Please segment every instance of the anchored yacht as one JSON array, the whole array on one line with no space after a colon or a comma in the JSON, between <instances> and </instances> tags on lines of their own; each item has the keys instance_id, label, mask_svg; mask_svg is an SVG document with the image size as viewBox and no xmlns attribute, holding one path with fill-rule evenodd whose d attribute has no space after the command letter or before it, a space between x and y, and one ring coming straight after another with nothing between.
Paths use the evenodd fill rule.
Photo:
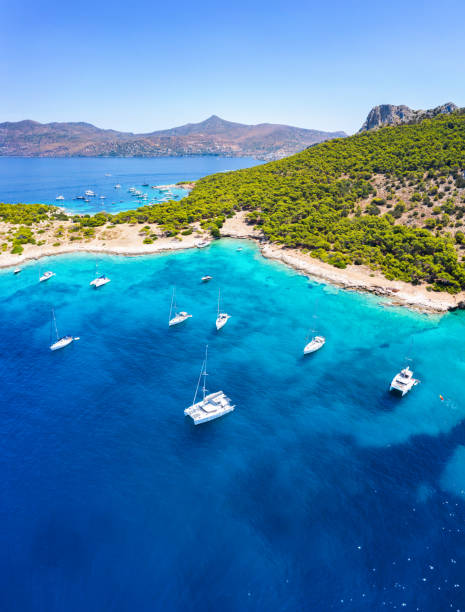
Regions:
<instances>
[{"instance_id":1,"label":"anchored yacht","mask_svg":"<svg viewBox=\"0 0 465 612\"><path fill-rule=\"evenodd\" d=\"M304 348L304 354L309 354L315 352L323 347L325 343L325 337L321 336L314 336L310 342L308 342Z\"/></svg>"},{"instance_id":2,"label":"anchored yacht","mask_svg":"<svg viewBox=\"0 0 465 612\"><path fill-rule=\"evenodd\" d=\"M220 291L219 289L218 296L218 309L216 321L216 329L219 330L226 324L231 315L228 314L224 312L220 312Z\"/></svg>"},{"instance_id":3,"label":"anchored yacht","mask_svg":"<svg viewBox=\"0 0 465 612\"><path fill-rule=\"evenodd\" d=\"M60 338L58 332L55 314L52 308L52 319L51 324L54 329L51 329L51 336L56 335L56 341L50 345L50 350L53 351L63 348L73 342L74 338L71 336L65 336ZM54 330L55 334L52 334Z\"/></svg>"},{"instance_id":4,"label":"anchored yacht","mask_svg":"<svg viewBox=\"0 0 465 612\"><path fill-rule=\"evenodd\" d=\"M391 383L390 387L390 391L394 391L399 392L403 396L411 390L415 386L421 381L413 378L413 373L408 366L406 368L402 369L400 373L396 374Z\"/></svg>"},{"instance_id":5,"label":"anchored yacht","mask_svg":"<svg viewBox=\"0 0 465 612\"><path fill-rule=\"evenodd\" d=\"M205 358L202 365L194 397L193 404L184 410L184 414L191 417L196 425L204 423L213 420L233 411L235 407L223 391L218 391L207 395L207 391L206 386L208 345L205 352ZM203 377L202 398L199 402L196 401L202 376Z\"/></svg>"},{"instance_id":6,"label":"anchored yacht","mask_svg":"<svg viewBox=\"0 0 465 612\"><path fill-rule=\"evenodd\" d=\"M204 283L209 282L211 279L212 281L212 276L208 275L201 277L201 281Z\"/></svg>"},{"instance_id":7,"label":"anchored yacht","mask_svg":"<svg viewBox=\"0 0 465 612\"><path fill-rule=\"evenodd\" d=\"M39 282L43 282L49 280L51 277L55 276L55 273L51 271L47 271L42 275L41 276L40 275Z\"/></svg>"},{"instance_id":8,"label":"anchored yacht","mask_svg":"<svg viewBox=\"0 0 465 612\"><path fill-rule=\"evenodd\" d=\"M85 196L95 196L95 193L91 190L86 190L85 192Z\"/></svg>"},{"instance_id":9,"label":"anchored yacht","mask_svg":"<svg viewBox=\"0 0 465 612\"><path fill-rule=\"evenodd\" d=\"M207 247L210 243L209 241L205 240L200 240L195 243L195 246L198 248L203 248Z\"/></svg>"},{"instance_id":10,"label":"anchored yacht","mask_svg":"<svg viewBox=\"0 0 465 612\"><path fill-rule=\"evenodd\" d=\"M56 200L59 201L63 201L65 199L63 195L60 195L56 197Z\"/></svg>"},{"instance_id":11,"label":"anchored yacht","mask_svg":"<svg viewBox=\"0 0 465 612\"><path fill-rule=\"evenodd\" d=\"M177 312L176 297L175 287L173 291L170 310L169 321L169 326L173 326L181 323L193 316L184 311ZM172 315L174 311L174 318Z\"/></svg>"},{"instance_id":12,"label":"anchored yacht","mask_svg":"<svg viewBox=\"0 0 465 612\"><path fill-rule=\"evenodd\" d=\"M104 275L101 275L90 282L90 286L95 286L93 287L98 288L112 281L110 279Z\"/></svg>"},{"instance_id":13,"label":"anchored yacht","mask_svg":"<svg viewBox=\"0 0 465 612\"><path fill-rule=\"evenodd\" d=\"M111 280L103 274L99 275L98 272L98 262L96 262L95 269L95 278L90 282L90 286L93 286L94 288L98 288L112 281Z\"/></svg>"}]
</instances>

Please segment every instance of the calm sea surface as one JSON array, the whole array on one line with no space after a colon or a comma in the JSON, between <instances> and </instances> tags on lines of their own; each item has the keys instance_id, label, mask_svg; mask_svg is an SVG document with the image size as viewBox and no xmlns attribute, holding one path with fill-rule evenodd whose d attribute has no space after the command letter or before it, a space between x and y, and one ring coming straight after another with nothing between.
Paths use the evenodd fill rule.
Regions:
<instances>
[{"instance_id":1,"label":"calm sea surface","mask_svg":"<svg viewBox=\"0 0 465 612\"><path fill-rule=\"evenodd\" d=\"M188 193L184 190L174 187L170 194L151 187L159 185L171 185L183 180L196 180L209 174L248 167L263 163L253 158L231 158L211 156L187 156L146 159L138 158L0 158L0 202L15 203L43 203L60 205L72 212L93 214L100 211L115 212L136 208L145 204L159 202L165 199L180 199ZM143 202L128 192L129 187L134 187L143 194L147 194L148 199ZM88 201L73 199L77 196L83 196L87 190L93 191L96 196L85 196ZM61 195L65 200L55 200Z\"/></svg>"},{"instance_id":2,"label":"calm sea surface","mask_svg":"<svg viewBox=\"0 0 465 612\"><path fill-rule=\"evenodd\" d=\"M366 611L400 609L434 612L465 610L465 486L464 313L430 317L386 306L382 300L317 284L278 264L263 260L254 245L223 240L204 250L137 258L100 257L100 270L111 276L111 283L96 292L89 287L95 268L94 257L82 255L59 257L27 265L18 277L10 269L0 273L0 495L0 610L28 612L177 611ZM196 428L182 411L191 403L206 343L209 347L208 389L225 391L237 405L234 413ZM388 385L407 357L422 383L403 399L388 394ZM50 307L56 308L59 332L81 337L62 351L50 353ZM194 315L182 327L167 328L172 285L177 284L178 305ZM327 336L327 344L321 351L304 359L301 353L310 327ZM214 329L217 293L221 286L222 307L233 316L219 334ZM39 285L37 276L47 268L57 273L51 281ZM204 273L214 276L209 284L199 283Z\"/></svg>"}]
</instances>

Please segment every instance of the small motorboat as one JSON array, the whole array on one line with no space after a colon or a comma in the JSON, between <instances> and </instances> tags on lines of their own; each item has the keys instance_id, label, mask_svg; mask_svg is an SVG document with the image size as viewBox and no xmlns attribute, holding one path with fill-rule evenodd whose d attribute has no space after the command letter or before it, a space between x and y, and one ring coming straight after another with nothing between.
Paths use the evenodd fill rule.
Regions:
<instances>
[{"instance_id":1,"label":"small motorboat","mask_svg":"<svg viewBox=\"0 0 465 612\"><path fill-rule=\"evenodd\" d=\"M39 281L39 282L43 282L48 280L54 276L55 276L55 273L51 271L47 271L42 275L40 276Z\"/></svg>"},{"instance_id":2,"label":"small motorboat","mask_svg":"<svg viewBox=\"0 0 465 612\"><path fill-rule=\"evenodd\" d=\"M116 189L120 189L121 187L121 185L119 184L117 184L113 187Z\"/></svg>"},{"instance_id":3,"label":"small motorboat","mask_svg":"<svg viewBox=\"0 0 465 612\"><path fill-rule=\"evenodd\" d=\"M390 386L390 391L394 391L399 393L403 396L411 390L415 386L421 381L413 378L413 373L408 366L400 371L393 379Z\"/></svg>"},{"instance_id":4,"label":"small motorboat","mask_svg":"<svg viewBox=\"0 0 465 612\"><path fill-rule=\"evenodd\" d=\"M22 269L18 267L19 268L15 268L14 273L15 275L20 273L22 270Z\"/></svg>"},{"instance_id":5,"label":"small motorboat","mask_svg":"<svg viewBox=\"0 0 465 612\"><path fill-rule=\"evenodd\" d=\"M312 339L304 348L304 355L312 353L317 351L323 347L326 341L324 337L322 336L316 336L312 338Z\"/></svg>"},{"instance_id":6,"label":"small motorboat","mask_svg":"<svg viewBox=\"0 0 465 612\"><path fill-rule=\"evenodd\" d=\"M65 199L63 195L60 195L56 197L56 200L59 201L63 201Z\"/></svg>"},{"instance_id":7,"label":"small motorboat","mask_svg":"<svg viewBox=\"0 0 465 612\"><path fill-rule=\"evenodd\" d=\"M201 277L201 281L204 283L209 282L213 277L209 275L208 275Z\"/></svg>"},{"instance_id":8,"label":"small motorboat","mask_svg":"<svg viewBox=\"0 0 465 612\"><path fill-rule=\"evenodd\" d=\"M86 190L85 193L86 196L95 196L95 193L91 190Z\"/></svg>"},{"instance_id":9,"label":"small motorboat","mask_svg":"<svg viewBox=\"0 0 465 612\"><path fill-rule=\"evenodd\" d=\"M202 241L197 241L195 244L196 247L200 249L200 248L204 248L208 246L210 243L209 241L205 240L200 240Z\"/></svg>"}]
</instances>

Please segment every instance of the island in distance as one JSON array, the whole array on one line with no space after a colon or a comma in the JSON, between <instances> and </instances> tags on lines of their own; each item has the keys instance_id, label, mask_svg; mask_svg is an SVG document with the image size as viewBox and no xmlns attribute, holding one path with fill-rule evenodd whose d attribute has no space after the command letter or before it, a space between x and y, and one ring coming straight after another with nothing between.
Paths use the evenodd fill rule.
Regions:
<instances>
[{"instance_id":1,"label":"island in distance","mask_svg":"<svg viewBox=\"0 0 465 612\"><path fill-rule=\"evenodd\" d=\"M278 159L299 152L312 145L333 138L347 136L344 132L329 132L268 123L248 125L226 121L214 115L201 123L190 123L179 127L143 134L138 134L98 128L88 123L78 122L44 124L30 120L0 123L0 156L43 157L108 157L149 157L195 155L215 155L241 157L248 156L266 160Z\"/></svg>"}]
</instances>

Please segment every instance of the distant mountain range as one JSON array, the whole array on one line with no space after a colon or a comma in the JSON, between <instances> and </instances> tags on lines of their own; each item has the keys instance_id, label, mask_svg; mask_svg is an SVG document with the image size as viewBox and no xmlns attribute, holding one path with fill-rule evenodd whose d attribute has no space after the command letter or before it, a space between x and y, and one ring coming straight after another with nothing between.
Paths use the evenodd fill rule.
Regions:
<instances>
[{"instance_id":1,"label":"distant mountain range","mask_svg":"<svg viewBox=\"0 0 465 612\"><path fill-rule=\"evenodd\" d=\"M385 126L409 123L417 123L427 118L432 118L440 114L444 114L451 113L459 108L454 103L448 102L433 109L423 110L414 110L404 105L398 105L384 104L373 107L369 113L366 120L359 131L361 132Z\"/></svg>"},{"instance_id":2,"label":"distant mountain range","mask_svg":"<svg viewBox=\"0 0 465 612\"><path fill-rule=\"evenodd\" d=\"M170 129L143 134L138 134L101 129L87 123L52 123L44 124L30 120L0 123L0 156L43 157L109 156L118 157L148 157L194 155L252 156L261 159L278 159L298 152L314 144L333 138L346 136L345 132L328 132L267 123L255 125L248 125L226 121L214 115L203 122L188 124Z\"/></svg>"}]
</instances>

